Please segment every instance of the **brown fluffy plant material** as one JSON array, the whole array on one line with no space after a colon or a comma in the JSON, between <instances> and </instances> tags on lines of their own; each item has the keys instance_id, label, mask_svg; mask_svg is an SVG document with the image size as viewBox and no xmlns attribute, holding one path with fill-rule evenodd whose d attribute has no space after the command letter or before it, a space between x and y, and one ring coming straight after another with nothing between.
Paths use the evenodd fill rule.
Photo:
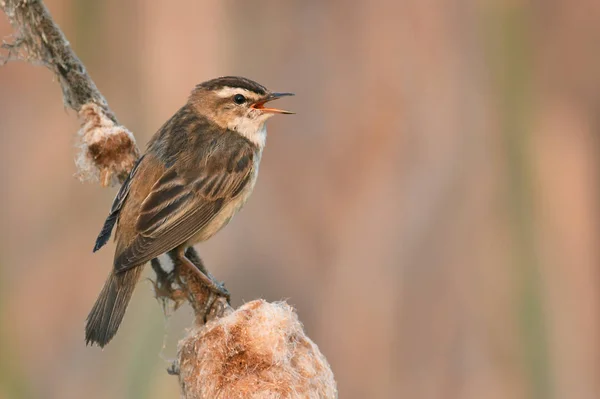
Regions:
<instances>
[{"instance_id":1,"label":"brown fluffy plant material","mask_svg":"<svg viewBox=\"0 0 600 399\"><path fill-rule=\"evenodd\" d=\"M136 161L139 155L133 134L123 126L117 124L107 116L103 109L94 103L89 103L82 106L79 114L82 125L79 134L81 140L80 153L76 162L80 179L85 180L91 179L98 180L104 186L112 185L124 180Z\"/></svg>"},{"instance_id":2,"label":"brown fluffy plant material","mask_svg":"<svg viewBox=\"0 0 600 399\"><path fill-rule=\"evenodd\" d=\"M292 307L283 302L269 303L263 300L256 300L245 304L230 314L210 321L206 324L195 328L179 343L179 375L183 399L247 398L266 399L285 398L337 398L337 390L331 368L317 346L306 335Z\"/></svg>"}]
</instances>

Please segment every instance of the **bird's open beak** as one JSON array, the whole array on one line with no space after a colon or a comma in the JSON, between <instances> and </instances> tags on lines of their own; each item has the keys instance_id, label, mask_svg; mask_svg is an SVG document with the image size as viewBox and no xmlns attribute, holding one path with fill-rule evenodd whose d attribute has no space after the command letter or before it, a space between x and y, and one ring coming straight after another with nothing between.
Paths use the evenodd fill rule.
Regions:
<instances>
[{"instance_id":1,"label":"bird's open beak","mask_svg":"<svg viewBox=\"0 0 600 399\"><path fill-rule=\"evenodd\" d=\"M287 114L294 114L294 112L273 108L265 108L264 105L268 102L276 100L282 97L289 96L294 96L294 93L270 93L264 98L258 101L251 105L252 108L268 113Z\"/></svg>"}]
</instances>

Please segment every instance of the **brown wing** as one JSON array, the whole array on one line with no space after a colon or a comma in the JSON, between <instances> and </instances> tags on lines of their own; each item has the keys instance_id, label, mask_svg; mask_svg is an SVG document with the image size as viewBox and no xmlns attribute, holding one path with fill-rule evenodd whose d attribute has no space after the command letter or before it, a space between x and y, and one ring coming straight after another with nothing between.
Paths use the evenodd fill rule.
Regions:
<instances>
[{"instance_id":1,"label":"brown wing","mask_svg":"<svg viewBox=\"0 0 600 399\"><path fill-rule=\"evenodd\" d=\"M254 149L246 144L234 151L214 151L196 173L183 173L173 166L166 171L153 187L142 203L136 225L137 237L115 258L115 271L120 272L144 263L186 242L209 223L229 201L237 196L248 182L253 167Z\"/></svg>"}]
</instances>

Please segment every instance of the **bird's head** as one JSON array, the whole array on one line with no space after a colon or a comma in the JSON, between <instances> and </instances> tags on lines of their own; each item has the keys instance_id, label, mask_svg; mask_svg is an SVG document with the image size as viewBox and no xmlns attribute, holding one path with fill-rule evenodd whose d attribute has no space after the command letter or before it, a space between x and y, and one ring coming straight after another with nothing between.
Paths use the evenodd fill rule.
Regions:
<instances>
[{"instance_id":1,"label":"bird's head","mask_svg":"<svg viewBox=\"0 0 600 399\"><path fill-rule=\"evenodd\" d=\"M263 147L266 137L265 121L276 114L293 114L293 112L280 109L267 107L267 103L285 96L292 96L294 93L279 93L271 92L263 86L251 80L241 77L228 76L218 78L202 83L195 88L188 100L198 112L219 126L237 132L256 144Z\"/></svg>"}]
</instances>

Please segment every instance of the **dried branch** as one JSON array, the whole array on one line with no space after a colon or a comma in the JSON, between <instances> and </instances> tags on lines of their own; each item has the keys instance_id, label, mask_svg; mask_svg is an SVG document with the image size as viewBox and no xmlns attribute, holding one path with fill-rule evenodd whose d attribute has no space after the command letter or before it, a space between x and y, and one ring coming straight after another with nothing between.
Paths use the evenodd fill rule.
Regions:
<instances>
[{"instance_id":1,"label":"dried branch","mask_svg":"<svg viewBox=\"0 0 600 399\"><path fill-rule=\"evenodd\" d=\"M54 22L42 1L34 0L0 0L0 8L5 12L16 31L12 43L3 42L2 47L8 54L0 59L0 64L15 60L23 60L44 65L57 76L62 89L64 105L78 112L82 127L79 133L81 140L81 151L77 161L79 177L83 180L99 180L103 186L124 181L140 154L132 134L124 127L119 124L114 114L88 74L84 66L72 50L61 30Z\"/></svg>"},{"instance_id":2,"label":"dried branch","mask_svg":"<svg viewBox=\"0 0 600 399\"><path fill-rule=\"evenodd\" d=\"M183 398L247 397L264 398L337 398L336 385L329 365L314 343L307 337L293 309L285 303L268 303L261 300L248 303L234 311L226 298L215 294L205 287L193 272L179 264L173 256L174 267L171 272L164 271L156 258L151 263L157 277L154 282L155 294L165 308L170 304L176 309L185 301L189 302L196 314L194 326L179 343L178 360L168 372L178 374ZM6 53L5 57L0 54L0 65L17 59L46 66L57 76L62 88L64 104L77 112L81 122L81 150L77 163L80 179L99 179L103 186L123 181L140 155L133 134L119 123L59 28L55 23L41 0L0 0L0 8L5 12L16 31L11 43L3 42L1 47ZM185 255L199 268L208 273L196 251L191 247Z\"/></svg>"}]
</instances>

